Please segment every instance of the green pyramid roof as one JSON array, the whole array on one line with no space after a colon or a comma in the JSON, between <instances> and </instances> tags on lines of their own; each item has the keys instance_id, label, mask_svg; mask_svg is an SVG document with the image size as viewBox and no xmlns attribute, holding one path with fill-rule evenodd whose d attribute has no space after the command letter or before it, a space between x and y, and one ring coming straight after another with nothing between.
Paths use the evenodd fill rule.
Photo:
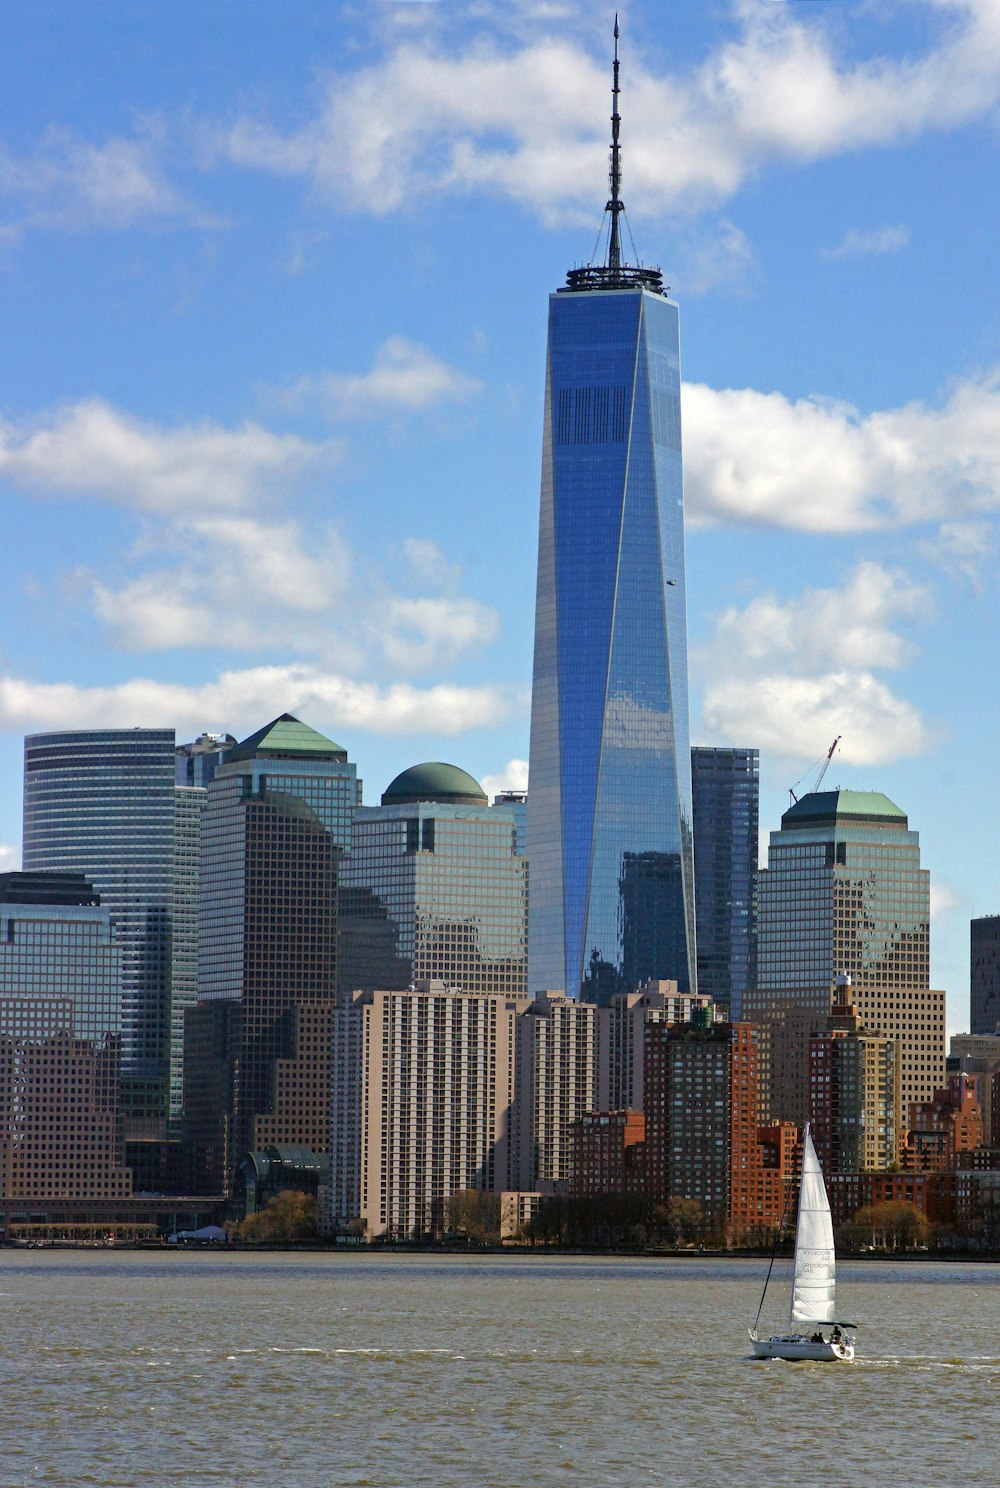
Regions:
<instances>
[{"instance_id":1,"label":"green pyramid roof","mask_svg":"<svg viewBox=\"0 0 1000 1488\"><path fill-rule=\"evenodd\" d=\"M346 762L347 752L341 745L325 737L290 714L285 713L251 735L225 754L225 764L262 755L272 755L285 758L335 758Z\"/></svg>"},{"instance_id":2,"label":"green pyramid roof","mask_svg":"<svg viewBox=\"0 0 1000 1488\"><path fill-rule=\"evenodd\" d=\"M782 815L782 826L805 826L835 819L867 820L907 826L907 814L881 792L868 792L849 790L833 790L808 793Z\"/></svg>"}]
</instances>

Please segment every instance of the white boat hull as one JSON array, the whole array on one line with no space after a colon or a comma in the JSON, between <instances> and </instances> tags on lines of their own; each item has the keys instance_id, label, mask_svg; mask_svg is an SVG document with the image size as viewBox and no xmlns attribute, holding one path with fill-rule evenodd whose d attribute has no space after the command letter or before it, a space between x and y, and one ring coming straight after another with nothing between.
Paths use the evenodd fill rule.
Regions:
<instances>
[{"instance_id":1,"label":"white boat hull","mask_svg":"<svg viewBox=\"0 0 1000 1488\"><path fill-rule=\"evenodd\" d=\"M854 1343L844 1338L838 1342L827 1340L820 1342L801 1335L772 1336L766 1339L757 1338L751 1330L750 1337L756 1358L775 1358L794 1361L800 1360L822 1362L849 1361L854 1359Z\"/></svg>"}]
</instances>

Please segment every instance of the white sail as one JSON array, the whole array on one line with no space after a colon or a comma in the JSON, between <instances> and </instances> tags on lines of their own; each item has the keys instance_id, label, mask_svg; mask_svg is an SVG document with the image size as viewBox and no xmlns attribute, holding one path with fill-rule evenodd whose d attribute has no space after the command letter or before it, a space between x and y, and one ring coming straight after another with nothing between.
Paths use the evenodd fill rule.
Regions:
<instances>
[{"instance_id":1,"label":"white sail","mask_svg":"<svg viewBox=\"0 0 1000 1488\"><path fill-rule=\"evenodd\" d=\"M791 1313L792 1322L831 1322L836 1320L835 1303L835 1251L829 1203L821 1170L807 1123L804 1134L801 1180L795 1248Z\"/></svg>"}]
</instances>

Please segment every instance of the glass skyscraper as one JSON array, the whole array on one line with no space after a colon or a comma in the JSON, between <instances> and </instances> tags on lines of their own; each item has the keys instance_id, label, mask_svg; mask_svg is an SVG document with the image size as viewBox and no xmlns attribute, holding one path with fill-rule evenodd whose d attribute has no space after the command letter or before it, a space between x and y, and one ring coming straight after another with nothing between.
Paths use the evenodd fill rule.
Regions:
<instances>
[{"instance_id":1,"label":"glass skyscraper","mask_svg":"<svg viewBox=\"0 0 1000 1488\"><path fill-rule=\"evenodd\" d=\"M132 729L75 730L32 735L25 739L23 860L26 871L79 870L92 882L115 927L121 961L122 1077L127 1136L154 1140L165 1137L169 1098L171 917L175 808L175 738L173 729Z\"/></svg>"},{"instance_id":2,"label":"glass skyscraper","mask_svg":"<svg viewBox=\"0 0 1000 1488\"><path fill-rule=\"evenodd\" d=\"M757 749L744 747L693 747L692 756L693 816L694 824L698 983L699 991L726 1005L734 1022L741 1017L742 992L756 983L756 943L754 901L758 854L759 812L759 758Z\"/></svg>"},{"instance_id":3,"label":"glass skyscraper","mask_svg":"<svg viewBox=\"0 0 1000 1488\"><path fill-rule=\"evenodd\" d=\"M528 807L528 852L530 867L529 989L559 989L601 1004L648 979L676 979L682 992L696 987L681 450L678 309L666 296L659 270L623 264L619 231L618 64L616 51L607 262L569 271L566 287L550 296L542 472Z\"/></svg>"}]
</instances>

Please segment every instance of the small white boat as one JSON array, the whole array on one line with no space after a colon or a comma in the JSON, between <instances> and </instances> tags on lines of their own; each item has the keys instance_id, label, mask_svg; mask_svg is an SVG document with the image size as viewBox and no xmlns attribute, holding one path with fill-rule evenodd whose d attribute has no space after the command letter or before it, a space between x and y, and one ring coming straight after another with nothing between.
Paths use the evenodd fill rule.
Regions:
<instances>
[{"instance_id":1,"label":"small white boat","mask_svg":"<svg viewBox=\"0 0 1000 1488\"><path fill-rule=\"evenodd\" d=\"M754 1327L749 1330L755 1357L818 1361L853 1360L854 1342L847 1332L857 1325L837 1320L835 1304L835 1251L828 1195L807 1122L803 1134L803 1152L788 1332L760 1339L757 1330L771 1272L770 1266Z\"/></svg>"}]
</instances>

